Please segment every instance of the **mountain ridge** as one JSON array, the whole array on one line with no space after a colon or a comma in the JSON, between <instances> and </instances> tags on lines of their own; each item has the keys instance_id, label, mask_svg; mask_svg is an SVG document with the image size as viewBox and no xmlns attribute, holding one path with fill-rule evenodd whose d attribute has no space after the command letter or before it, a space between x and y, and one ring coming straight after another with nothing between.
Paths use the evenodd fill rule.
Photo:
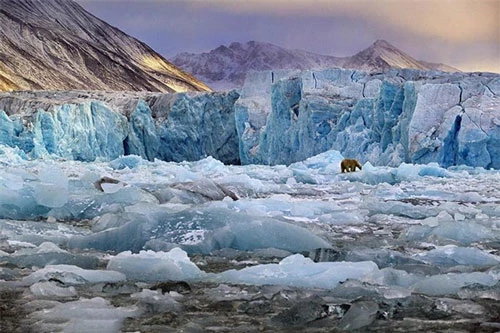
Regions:
<instances>
[{"instance_id":1,"label":"mountain ridge","mask_svg":"<svg viewBox=\"0 0 500 333\"><path fill-rule=\"evenodd\" d=\"M174 64L200 78L215 89L228 89L241 87L247 72L254 71L289 69L303 70L312 69L322 69L330 67L338 67L356 69L371 72L377 72L393 68L409 68L425 70L440 70L455 72L460 70L443 64L438 64L417 60L384 40L377 40L369 47L349 57L340 57L318 54L302 50L291 50L270 43L253 41L244 43L234 42L228 45L222 45L208 52L198 53L190 53L186 52L180 53L169 60Z\"/></svg>"},{"instance_id":2,"label":"mountain ridge","mask_svg":"<svg viewBox=\"0 0 500 333\"><path fill-rule=\"evenodd\" d=\"M0 90L59 90L80 89L103 90L146 90L166 92L185 91L208 91L210 88L190 74L181 70L157 53L144 43L128 35L88 12L73 0L1 0L0 8Z\"/></svg>"}]
</instances>

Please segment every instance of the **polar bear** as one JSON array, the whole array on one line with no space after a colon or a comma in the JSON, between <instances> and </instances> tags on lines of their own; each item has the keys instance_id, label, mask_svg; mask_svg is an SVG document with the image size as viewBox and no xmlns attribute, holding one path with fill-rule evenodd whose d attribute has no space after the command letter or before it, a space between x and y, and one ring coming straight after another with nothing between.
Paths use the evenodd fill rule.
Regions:
<instances>
[{"instance_id":1,"label":"polar bear","mask_svg":"<svg viewBox=\"0 0 500 333\"><path fill-rule=\"evenodd\" d=\"M362 166L361 165L356 159L343 159L341 163L341 171L342 173L347 172L354 172L358 167L361 171L362 170Z\"/></svg>"}]
</instances>

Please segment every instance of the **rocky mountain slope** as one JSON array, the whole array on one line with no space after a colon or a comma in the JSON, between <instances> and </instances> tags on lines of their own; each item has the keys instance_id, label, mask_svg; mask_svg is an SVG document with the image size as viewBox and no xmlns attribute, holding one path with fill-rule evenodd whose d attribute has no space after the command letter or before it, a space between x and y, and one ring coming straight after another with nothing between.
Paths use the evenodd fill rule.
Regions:
<instances>
[{"instance_id":1,"label":"rocky mountain slope","mask_svg":"<svg viewBox=\"0 0 500 333\"><path fill-rule=\"evenodd\" d=\"M215 89L227 89L242 87L247 72L256 71L290 69L304 70L311 69L321 69L339 67L364 70L370 72L377 72L392 68L400 69L405 68L424 70L438 70L450 72L460 71L447 65L419 61L406 54L384 40L378 40L366 49L350 57L338 57L321 55L300 50L290 50L272 44L252 41L243 44L234 42L228 46L221 46L207 53L196 54L190 53L181 53L171 59L174 64L198 77Z\"/></svg>"},{"instance_id":2,"label":"rocky mountain slope","mask_svg":"<svg viewBox=\"0 0 500 333\"><path fill-rule=\"evenodd\" d=\"M227 46L222 45L215 49L207 53L196 54L190 53L181 53L171 59L172 63L189 72L197 76L215 89L221 89L238 87L242 86L247 72L254 71L272 70L281 69L294 69L303 70L328 67L339 67L342 63L342 58L321 55L299 50L290 50L268 43L252 41L245 43L234 42Z\"/></svg>"},{"instance_id":3,"label":"rocky mountain slope","mask_svg":"<svg viewBox=\"0 0 500 333\"><path fill-rule=\"evenodd\" d=\"M383 40L377 40L376 42L366 49L350 57L346 58L342 66L346 68L359 69L369 71L377 71L392 68L406 68L426 70L430 68L393 46L389 43Z\"/></svg>"},{"instance_id":4,"label":"rocky mountain slope","mask_svg":"<svg viewBox=\"0 0 500 333\"><path fill-rule=\"evenodd\" d=\"M90 14L74 1L68 0L1 0L0 5L0 90L59 90L80 89L103 90L145 90L167 92L190 91L205 91L209 89L204 83L173 65L145 44Z\"/></svg>"}]
</instances>

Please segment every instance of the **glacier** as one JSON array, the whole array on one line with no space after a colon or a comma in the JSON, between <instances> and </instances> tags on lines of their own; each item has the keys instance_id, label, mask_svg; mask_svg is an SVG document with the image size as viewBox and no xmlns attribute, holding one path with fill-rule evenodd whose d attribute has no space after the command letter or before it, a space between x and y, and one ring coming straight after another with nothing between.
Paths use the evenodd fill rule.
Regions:
<instances>
[{"instance_id":1,"label":"glacier","mask_svg":"<svg viewBox=\"0 0 500 333\"><path fill-rule=\"evenodd\" d=\"M339 151L342 155L375 165L397 166L403 163L424 164L434 162L444 167L460 165L500 169L500 76L492 73L450 73L414 70L390 70L380 73L366 73L361 71L334 68L316 71L273 71L249 73L241 91L202 93L162 94L158 93L36 92L0 93L0 143L10 147L18 147L27 158L51 156L82 161L111 160L123 155L137 155L151 161L158 159L177 162L199 160L209 156L228 164L291 164L329 150Z\"/></svg>"},{"instance_id":2,"label":"glacier","mask_svg":"<svg viewBox=\"0 0 500 333\"><path fill-rule=\"evenodd\" d=\"M340 151L343 155L376 165L396 166L402 163L425 163L435 162L445 167L461 164L489 168L499 168L498 140L500 132L498 117L500 109L500 79L497 74L477 73L458 73L450 74L412 70L390 70L383 73L371 74L345 69L329 69L321 71L309 71L292 74L280 72L255 73L248 76L236 106L236 113L240 143L240 156L242 163L287 164L299 161L330 149Z\"/></svg>"},{"instance_id":3,"label":"glacier","mask_svg":"<svg viewBox=\"0 0 500 333\"><path fill-rule=\"evenodd\" d=\"M3 304L2 323L26 331L216 331L294 331L313 332L335 329L384 332L400 329L427 331L493 331L498 328L498 302L500 298L500 196L497 186L499 178L499 75L484 73L445 73L402 70L368 74L343 68L310 72L261 72L251 75L242 90L222 93L85 92L81 91L0 93L0 292ZM361 160L362 171L342 174L339 166L344 156Z\"/></svg>"},{"instance_id":4,"label":"glacier","mask_svg":"<svg viewBox=\"0 0 500 333\"><path fill-rule=\"evenodd\" d=\"M89 93L72 91L74 92L25 92L18 94L2 94L0 105L0 143L10 147L18 147L27 158L40 158L50 156L81 161L112 160L124 155L137 155L149 160L159 159L169 161L199 160L207 156L211 156L228 164L239 164L238 142L233 107L234 103L239 96L237 92L201 94L195 93L164 94L144 93Z\"/></svg>"}]
</instances>

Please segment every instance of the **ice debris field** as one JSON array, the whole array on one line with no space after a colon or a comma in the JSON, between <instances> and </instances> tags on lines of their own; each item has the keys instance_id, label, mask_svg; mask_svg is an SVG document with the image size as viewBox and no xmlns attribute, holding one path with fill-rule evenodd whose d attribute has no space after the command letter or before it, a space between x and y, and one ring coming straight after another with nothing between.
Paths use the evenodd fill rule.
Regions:
<instances>
[{"instance_id":1,"label":"ice debris field","mask_svg":"<svg viewBox=\"0 0 500 333\"><path fill-rule=\"evenodd\" d=\"M491 309L473 301L479 299L500 300L500 210L499 171L467 166L443 168L434 163L418 165L404 163L397 167L378 167L366 162L360 172L340 173L341 153L332 150L290 165L265 166L261 165L229 166L211 157L194 162L148 161L132 154L111 161L90 163L64 160L25 160L17 149L3 146L0 158L0 284L3 288L21 288L29 320L41 331L88 332L115 332L122 329L126 318L139 318L147 313L183 313L187 297L176 292L164 293L150 289L155 283L166 281L209 284L210 298L241 299L243 286L321 289L331 294L321 297L329 310L318 318L328 317L346 329L372 324L383 312L386 320L397 318L396 314L382 311L380 302L356 302L358 298L376 295L388 305L422 295L445 303L446 318L457 315L464 320L491 322L497 319ZM226 258L224 269L208 269L212 257ZM349 309L340 320L330 314L346 302ZM117 305L109 299L118 294L125 299Z\"/></svg>"}]
</instances>

